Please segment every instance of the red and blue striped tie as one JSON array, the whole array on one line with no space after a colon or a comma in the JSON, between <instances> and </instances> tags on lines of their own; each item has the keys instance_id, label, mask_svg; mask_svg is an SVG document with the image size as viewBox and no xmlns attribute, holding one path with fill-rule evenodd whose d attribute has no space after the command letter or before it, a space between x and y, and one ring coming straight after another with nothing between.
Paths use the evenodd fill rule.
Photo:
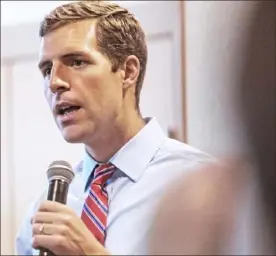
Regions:
<instances>
[{"instance_id":1,"label":"red and blue striped tie","mask_svg":"<svg viewBox=\"0 0 276 256\"><path fill-rule=\"evenodd\" d=\"M98 240L104 246L106 227L107 223L108 205L108 195L105 186L106 181L109 179L115 170L115 166L111 164L103 164L96 167L94 171L94 178L90 186L89 193L85 201L81 216L81 218L87 227Z\"/></svg>"}]
</instances>

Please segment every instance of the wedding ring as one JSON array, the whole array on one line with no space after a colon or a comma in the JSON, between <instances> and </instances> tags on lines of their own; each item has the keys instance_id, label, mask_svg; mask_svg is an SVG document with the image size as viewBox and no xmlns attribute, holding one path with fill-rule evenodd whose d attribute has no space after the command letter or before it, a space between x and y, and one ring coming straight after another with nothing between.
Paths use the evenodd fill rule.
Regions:
<instances>
[{"instance_id":1,"label":"wedding ring","mask_svg":"<svg viewBox=\"0 0 276 256\"><path fill-rule=\"evenodd\" d=\"M39 233L42 234L43 234L44 227L44 223L40 225L42 226L39 227Z\"/></svg>"}]
</instances>

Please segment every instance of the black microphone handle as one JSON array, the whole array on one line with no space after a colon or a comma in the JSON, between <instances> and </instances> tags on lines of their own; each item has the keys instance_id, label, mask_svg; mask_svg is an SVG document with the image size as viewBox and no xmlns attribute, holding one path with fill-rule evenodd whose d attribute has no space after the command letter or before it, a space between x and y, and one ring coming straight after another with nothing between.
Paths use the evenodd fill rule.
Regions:
<instances>
[{"instance_id":1,"label":"black microphone handle","mask_svg":"<svg viewBox=\"0 0 276 256\"><path fill-rule=\"evenodd\" d=\"M50 183L49 185L48 192L47 200L51 201L55 201L64 204L66 204L67 200L67 196L69 187L69 184L63 180L61 179L53 179ZM39 254L41 256L54 256L55 254L47 249L41 248Z\"/></svg>"},{"instance_id":2,"label":"black microphone handle","mask_svg":"<svg viewBox=\"0 0 276 256\"><path fill-rule=\"evenodd\" d=\"M49 185L48 194L47 200L54 201L64 204L66 204L67 200L67 196L69 187L69 184L63 180L59 179L54 179L56 180L52 180Z\"/></svg>"}]
</instances>

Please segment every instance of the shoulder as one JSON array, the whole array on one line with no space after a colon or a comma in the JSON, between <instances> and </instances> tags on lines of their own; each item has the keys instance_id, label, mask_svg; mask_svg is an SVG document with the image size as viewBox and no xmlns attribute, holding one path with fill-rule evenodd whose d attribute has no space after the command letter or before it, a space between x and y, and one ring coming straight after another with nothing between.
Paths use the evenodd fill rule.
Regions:
<instances>
[{"instance_id":1,"label":"shoulder","mask_svg":"<svg viewBox=\"0 0 276 256\"><path fill-rule=\"evenodd\" d=\"M166 168L171 167L176 167L176 169L183 169L181 170L197 168L200 166L205 165L209 163L213 163L217 161L217 159L209 154L187 144L173 139L167 138L161 146L157 153L155 155L153 159L155 163L163 164Z\"/></svg>"},{"instance_id":2,"label":"shoulder","mask_svg":"<svg viewBox=\"0 0 276 256\"><path fill-rule=\"evenodd\" d=\"M216 159L208 154L186 144L179 141L167 138L159 148L158 150L147 166L147 170L143 177L148 180L149 179L154 179L156 182L152 186L164 191L165 187L169 186L170 184L174 184L180 179L185 179L189 173L193 172L201 167L206 165L217 161Z\"/></svg>"},{"instance_id":3,"label":"shoulder","mask_svg":"<svg viewBox=\"0 0 276 256\"><path fill-rule=\"evenodd\" d=\"M215 160L215 158L203 151L192 146L177 140L173 139L167 138L160 149L160 153L164 156L173 156L181 158L189 161L192 160L204 161Z\"/></svg>"}]
</instances>

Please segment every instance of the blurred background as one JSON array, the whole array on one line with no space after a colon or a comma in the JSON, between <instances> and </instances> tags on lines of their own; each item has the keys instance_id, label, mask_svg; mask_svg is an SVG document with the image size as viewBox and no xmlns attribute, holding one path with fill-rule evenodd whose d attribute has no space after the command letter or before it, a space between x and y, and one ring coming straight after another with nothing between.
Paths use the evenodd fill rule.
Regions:
<instances>
[{"instance_id":1,"label":"blurred background","mask_svg":"<svg viewBox=\"0 0 276 256\"><path fill-rule=\"evenodd\" d=\"M141 98L141 108L143 116L155 116L169 136L185 142L217 157L241 154L245 150L239 122L239 115L236 113L232 89L236 78L235 74L240 70L242 42L256 1L113 1L129 8L139 19L147 35L149 55L147 72ZM31 202L48 183L45 173L48 166L53 160L64 159L73 165L83 156L83 145L65 143L55 124L43 94L42 78L37 68L37 62L39 46L38 28L43 16L53 8L67 1L1 1L1 255L14 254L14 241L16 233Z\"/></svg>"}]
</instances>

